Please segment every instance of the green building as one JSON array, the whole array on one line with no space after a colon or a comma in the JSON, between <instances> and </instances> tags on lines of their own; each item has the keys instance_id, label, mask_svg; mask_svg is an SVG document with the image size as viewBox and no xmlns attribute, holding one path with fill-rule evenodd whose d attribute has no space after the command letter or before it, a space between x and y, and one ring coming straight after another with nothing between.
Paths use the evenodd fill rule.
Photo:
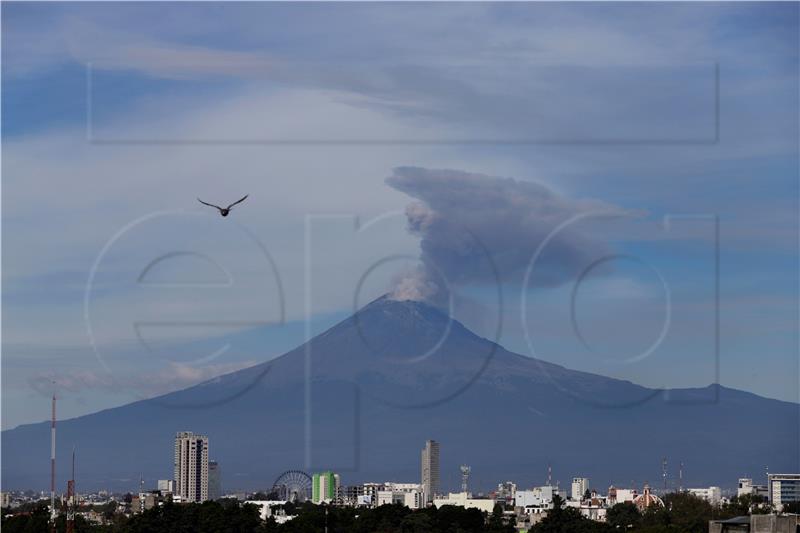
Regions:
<instances>
[{"instance_id":1,"label":"green building","mask_svg":"<svg viewBox=\"0 0 800 533\"><path fill-rule=\"evenodd\" d=\"M339 475L329 471L313 474L312 483L312 502L315 503L329 502L335 500L339 482Z\"/></svg>"}]
</instances>

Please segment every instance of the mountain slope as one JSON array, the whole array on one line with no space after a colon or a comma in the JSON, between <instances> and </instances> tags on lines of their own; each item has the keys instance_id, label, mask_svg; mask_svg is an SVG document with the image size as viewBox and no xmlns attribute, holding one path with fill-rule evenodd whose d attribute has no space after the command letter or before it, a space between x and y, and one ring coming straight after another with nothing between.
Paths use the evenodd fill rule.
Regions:
<instances>
[{"instance_id":1,"label":"mountain slope","mask_svg":"<svg viewBox=\"0 0 800 533\"><path fill-rule=\"evenodd\" d=\"M344 483L387 480L413 481L419 479L419 451L428 437L441 441L443 487L456 489L459 463L472 465L474 487L486 488L509 478L524 486L543 482L547 464L564 483L573 475L589 476L598 489L609 483L659 482L661 456L685 463L685 480L690 484L731 486L741 474L759 475L767 464L773 470L798 471L798 406L716 386L700 389L657 391L623 381L575 371L508 352L495 343L479 337L433 307L417 302L396 302L383 297L305 344L273 360L184 390L59 423L59 457L66 457L74 443L81 452L78 479L82 488L132 489L142 474L149 485L172 474L172 440L176 431L189 430L209 435L212 456L221 463L225 490L265 488L285 469L334 469L342 474ZM49 478L49 423L25 425L2 433L4 488L45 488Z\"/></svg>"}]
</instances>

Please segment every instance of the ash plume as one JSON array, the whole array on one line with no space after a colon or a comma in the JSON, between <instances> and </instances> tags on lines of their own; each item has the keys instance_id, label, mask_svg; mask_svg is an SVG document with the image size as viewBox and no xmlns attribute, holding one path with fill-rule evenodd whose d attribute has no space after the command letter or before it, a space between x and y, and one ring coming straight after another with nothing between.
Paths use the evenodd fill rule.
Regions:
<instances>
[{"instance_id":1,"label":"ash plume","mask_svg":"<svg viewBox=\"0 0 800 533\"><path fill-rule=\"evenodd\" d=\"M412 167L398 167L386 181L388 185L417 199L406 207L409 231L420 237L421 267L398 276L391 297L401 300L409 299L441 303L448 297L448 287L520 282L538 247L561 224L581 214L596 214L604 219L631 216L633 212L600 201L568 198L553 191L542 184L455 170ZM536 277L530 281L534 287L554 287L571 280L591 262L608 253L608 245L589 231L586 224L577 224L559 231L536 261Z\"/></svg>"}]
</instances>

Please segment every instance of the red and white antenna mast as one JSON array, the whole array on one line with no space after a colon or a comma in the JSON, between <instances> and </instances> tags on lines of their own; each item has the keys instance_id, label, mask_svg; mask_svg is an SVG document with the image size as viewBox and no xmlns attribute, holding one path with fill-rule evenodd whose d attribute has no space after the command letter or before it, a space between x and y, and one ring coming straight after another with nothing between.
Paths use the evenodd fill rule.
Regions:
<instances>
[{"instance_id":1,"label":"red and white antenna mast","mask_svg":"<svg viewBox=\"0 0 800 533\"><path fill-rule=\"evenodd\" d=\"M55 475L56 441L56 396L54 391L52 398L51 421L51 484L50 488L51 492L51 511L50 515L51 525L51 530L55 533L56 529L56 521L57 513L55 505Z\"/></svg>"},{"instance_id":2,"label":"red and white antenna mast","mask_svg":"<svg viewBox=\"0 0 800 533\"><path fill-rule=\"evenodd\" d=\"M72 475L67 484L67 502L66 525L66 533L74 533L75 529L75 512L77 504L77 496L75 492L75 449L73 445L72 460Z\"/></svg>"}]
</instances>

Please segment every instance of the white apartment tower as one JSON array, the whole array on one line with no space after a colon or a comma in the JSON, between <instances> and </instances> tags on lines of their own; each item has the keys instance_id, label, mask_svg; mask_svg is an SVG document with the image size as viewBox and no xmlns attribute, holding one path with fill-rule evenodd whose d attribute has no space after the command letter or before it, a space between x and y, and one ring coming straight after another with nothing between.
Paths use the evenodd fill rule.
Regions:
<instances>
[{"instance_id":1,"label":"white apartment tower","mask_svg":"<svg viewBox=\"0 0 800 533\"><path fill-rule=\"evenodd\" d=\"M577 501L582 501L583 497L585 493L589 488L589 478L575 477L577 478L573 478L571 488L571 499Z\"/></svg>"},{"instance_id":2,"label":"white apartment tower","mask_svg":"<svg viewBox=\"0 0 800 533\"><path fill-rule=\"evenodd\" d=\"M208 437L190 432L178 432L175 439L174 460L174 495L179 497L184 502L200 502L208 500L209 476Z\"/></svg>"},{"instance_id":3,"label":"white apartment tower","mask_svg":"<svg viewBox=\"0 0 800 533\"><path fill-rule=\"evenodd\" d=\"M432 502L436 494L440 494L440 461L439 463L440 452L439 443L433 440L428 440L421 452L421 483L425 496L426 502Z\"/></svg>"}]
</instances>

